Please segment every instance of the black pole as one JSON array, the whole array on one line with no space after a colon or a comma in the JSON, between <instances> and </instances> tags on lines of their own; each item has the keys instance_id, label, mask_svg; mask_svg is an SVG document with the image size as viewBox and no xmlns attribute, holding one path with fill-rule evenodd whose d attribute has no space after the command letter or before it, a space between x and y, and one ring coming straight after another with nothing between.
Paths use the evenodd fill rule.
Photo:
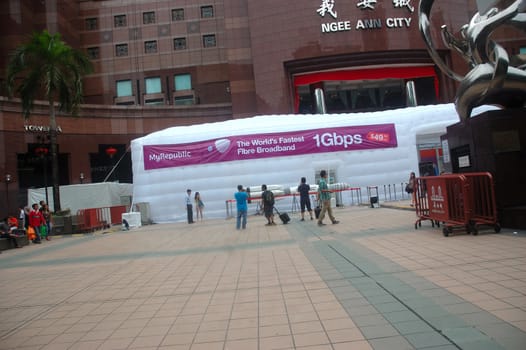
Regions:
<instances>
[{"instance_id":1,"label":"black pole","mask_svg":"<svg viewBox=\"0 0 526 350\"><path fill-rule=\"evenodd\" d=\"M49 205L48 192L47 172L47 154L44 154L43 158L44 168L44 178L45 192L45 196L46 204Z\"/></svg>"},{"instance_id":2,"label":"black pole","mask_svg":"<svg viewBox=\"0 0 526 350\"><path fill-rule=\"evenodd\" d=\"M6 182L6 217L10 216L9 215L9 186L8 175L6 175L5 184Z\"/></svg>"},{"instance_id":3,"label":"black pole","mask_svg":"<svg viewBox=\"0 0 526 350\"><path fill-rule=\"evenodd\" d=\"M116 160L114 156L113 155L111 159L112 163L112 174L113 182L116 182L117 178L116 173Z\"/></svg>"}]
</instances>

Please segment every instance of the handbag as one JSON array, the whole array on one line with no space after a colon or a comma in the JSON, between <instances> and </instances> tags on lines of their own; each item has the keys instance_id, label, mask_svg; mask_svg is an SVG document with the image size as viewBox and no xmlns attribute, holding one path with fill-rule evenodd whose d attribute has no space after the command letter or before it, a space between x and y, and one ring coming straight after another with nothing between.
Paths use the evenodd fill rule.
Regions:
<instances>
[{"instance_id":1,"label":"handbag","mask_svg":"<svg viewBox=\"0 0 526 350\"><path fill-rule=\"evenodd\" d=\"M29 240L34 240L36 238L36 234L35 229L31 226L29 226L27 230L27 235Z\"/></svg>"},{"instance_id":2,"label":"handbag","mask_svg":"<svg viewBox=\"0 0 526 350\"><path fill-rule=\"evenodd\" d=\"M413 192L413 188L412 188L411 184L408 183L405 188L405 190L407 193L411 193Z\"/></svg>"},{"instance_id":3,"label":"handbag","mask_svg":"<svg viewBox=\"0 0 526 350\"><path fill-rule=\"evenodd\" d=\"M40 234L41 238L43 238L47 237L48 232L47 231L47 227L46 225L42 225L40 228Z\"/></svg>"}]
</instances>

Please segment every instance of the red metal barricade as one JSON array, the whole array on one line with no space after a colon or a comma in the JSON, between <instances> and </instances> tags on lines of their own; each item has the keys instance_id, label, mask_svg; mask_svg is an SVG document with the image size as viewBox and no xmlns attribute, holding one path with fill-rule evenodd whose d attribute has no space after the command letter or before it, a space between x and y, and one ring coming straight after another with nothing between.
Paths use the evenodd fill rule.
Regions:
<instances>
[{"instance_id":1,"label":"red metal barricade","mask_svg":"<svg viewBox=\"0 0 526 350\"><path fill-rule=\"evenodd\" d=\"M122 205L123 206L116 206L110 207L110 221L111 225L118 225L122 224L122 214L128 212L126 206Z\"/></svg>"},{"instance_id":2,"label":"red metal barricade","mask_svg":"<svg viewBox=\"0 0 526 350\"><path fill-rule=\"evenodd\" d=\"M488 172L481 172L479 173L464 173L469 185L471 214L470 222L472 234L478 234L478 225L490 225L494 227L495 232L500 232L500 224L498 223L494 183L492 175Z\"/></svg>"},{"instance_id":3,"label":"red metal barricade","mask_svg":"<svg viewBox=\"0 0 526 350\"><path fill-rule=\"evenodd\" d=\"M122 223L122 214L126 212L126 206L113 206L115 207L91 208L85 209L81 209L77 211L78 223L78 231L83 232L91 232L107 228L113 225Z\"/></svg>"},{"instance_id":4,"label":"red metal barricade","mask_svg":"<svg viewBox=\"0 0 526 350\"><path fill-rule=\"evenodd\" d=\"M441 221L444 225L443 232L446 237L452 232L454 226L464 227L470 232L470 216L471 210L469 206L470 202L466 200L469 196L469 186L465 176L458 174L448 175L422 177L417 179L417 204L426 209L424 210L420 209L421 218L415 223L415 229L420 220L427 219L438 225Z\"/></svg>"},{"instance_id":5,"label":"red metal barricade","mask_svg":"<svg viewBox=\"0 0 526 350\"><path fill-rule=\"evenodd\" d=\"M415 204L416 214L418 218L415 222L415 230L421 225L422 221L426 220L430 220L433 228L435 224L439 225L439 222L435 222L435 220L431 219L429 212L429 208L428 199L426 195L426 190L425 181L421 178L416 178L416 188L414 189L415 197Z\"/></svg>"},{"instance_id":6,"label":"red metal barricade","mask_svg":"<svg viewBox=\"0 0 526 350\"><path fill-rule=\"evenodd\" d=\"M79 231L84 232L91 232L100 228L102 224L99 221L98 213L96 208L91 208L87 209L80 209L77 213L79 225Z\"/></svg>"},{"instance_id":7,"label":"red metal barricade","mask_svg":"<svg viewBox=\"0 0 526 350\"><path fill-rule=\"evenodd\" d=\"M464 228L469 233L478 234L478 225L484 224L493 225L496 232L500 232L500 226L497 221L497 213L493 181L490 173L465 173L417 178L416 199L416 213L418 218L414 225L416 230L423 220L430 220L433 226L443 224L443 235L448 236L452 233L454 227Z\"/></svg>"},{"instance_id":8,"label":"red metal barricade","mask_svg":"<svg viewBox=\"0 0 526 350\"><path fill-rule=\"evenodd\" d=\"M443 232L446 237L452 232L454 226L464 227L470 233L470 216L471 212L470 203L467 199L469 198L469 186L465 177L461 174L456 174L452 175L446 175L431 177L425 177L428 192L428 196L431 219L444 223Z\"/></svg>"}]
</instances>

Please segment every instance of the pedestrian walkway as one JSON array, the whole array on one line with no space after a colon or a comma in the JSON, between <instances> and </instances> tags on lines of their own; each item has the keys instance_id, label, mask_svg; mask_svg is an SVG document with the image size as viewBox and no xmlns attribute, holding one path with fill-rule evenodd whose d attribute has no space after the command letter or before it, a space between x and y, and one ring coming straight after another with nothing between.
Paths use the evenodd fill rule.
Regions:
<instances>
[{"instance_id":1,"label":"pedestrian walkway","mask_svg":"<svg viewBox=\"0 0 526 350\"><path fill-rule=\"evenodd\" d=\"M403 202L375 208L356 206L334 209L340 224L318 227L315 221L299 221L299 213L292 213L289 225L266 226L262 216L249 216L247 230L236 231L234 220L216 219L189 225L182 223L151 225L129 231L111 230L85 235L55 237L50 242L2 252L0 259L0 349L102 349L255 350L282 349L322 350L373 349L377 350L422 349L499 349L522 350L526 348L526 232L505 229L496 235L490 228L474 236L459 232L445 238L440 230L425 221L418 230L414 230L415 212L392 207L410 208Z\"/></svg>"}]
</instances>

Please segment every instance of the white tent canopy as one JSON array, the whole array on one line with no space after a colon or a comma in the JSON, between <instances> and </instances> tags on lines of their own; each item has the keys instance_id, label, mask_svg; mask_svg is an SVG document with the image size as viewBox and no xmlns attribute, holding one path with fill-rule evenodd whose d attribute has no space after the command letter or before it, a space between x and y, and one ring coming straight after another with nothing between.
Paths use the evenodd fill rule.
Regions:
<instances>
[{"instance_id":1,"label":"white tent canopy","mask_svg":"<svg viewBox=\"0 0 526 350\"><path fill-rule=\"evenodd\" d=\"M453 104L414 107L379 112L329 115L271 115L213 123L168 128L134 140L131 144L134 184L133 191L134 202L146 202L150 204L151 214L153 222L169 222L185 220L186 216L185 196L187 188L200 192L205 205L205 217L225 217L226 201L232 199L238 184L245 186L278 185L285 189L297 186L301 177L305 175L308 183L314 184L316 174L322 169L328 170L334 181L356 187L399 183L407 181L410 172L418 169L418 158L416 146L417 136L430 135L440 142L439 135L446 133L446 126L460 121ZM283 200L283 205L291 204Z\"/></svg>"},{"instance_id":2,"label":"white tent canopy","mask_svg":"<svg viewBox=\"0 0 526 350\"><path fill-rule=\"evenodd\" d=\"M60 186L60 197L61 209L65 210L69 209L72 214L76 214L79 209L98 208L116 206L130 204L133 190L133 185L131 184L108 182L98 183L81 184ZM28 205L30 206L34 203L38 203L42 200L46 201L45 188L28 189ZM48 187L48 199L50 208L54 208L52 187Z\"/></svg>"}]
</instances>

